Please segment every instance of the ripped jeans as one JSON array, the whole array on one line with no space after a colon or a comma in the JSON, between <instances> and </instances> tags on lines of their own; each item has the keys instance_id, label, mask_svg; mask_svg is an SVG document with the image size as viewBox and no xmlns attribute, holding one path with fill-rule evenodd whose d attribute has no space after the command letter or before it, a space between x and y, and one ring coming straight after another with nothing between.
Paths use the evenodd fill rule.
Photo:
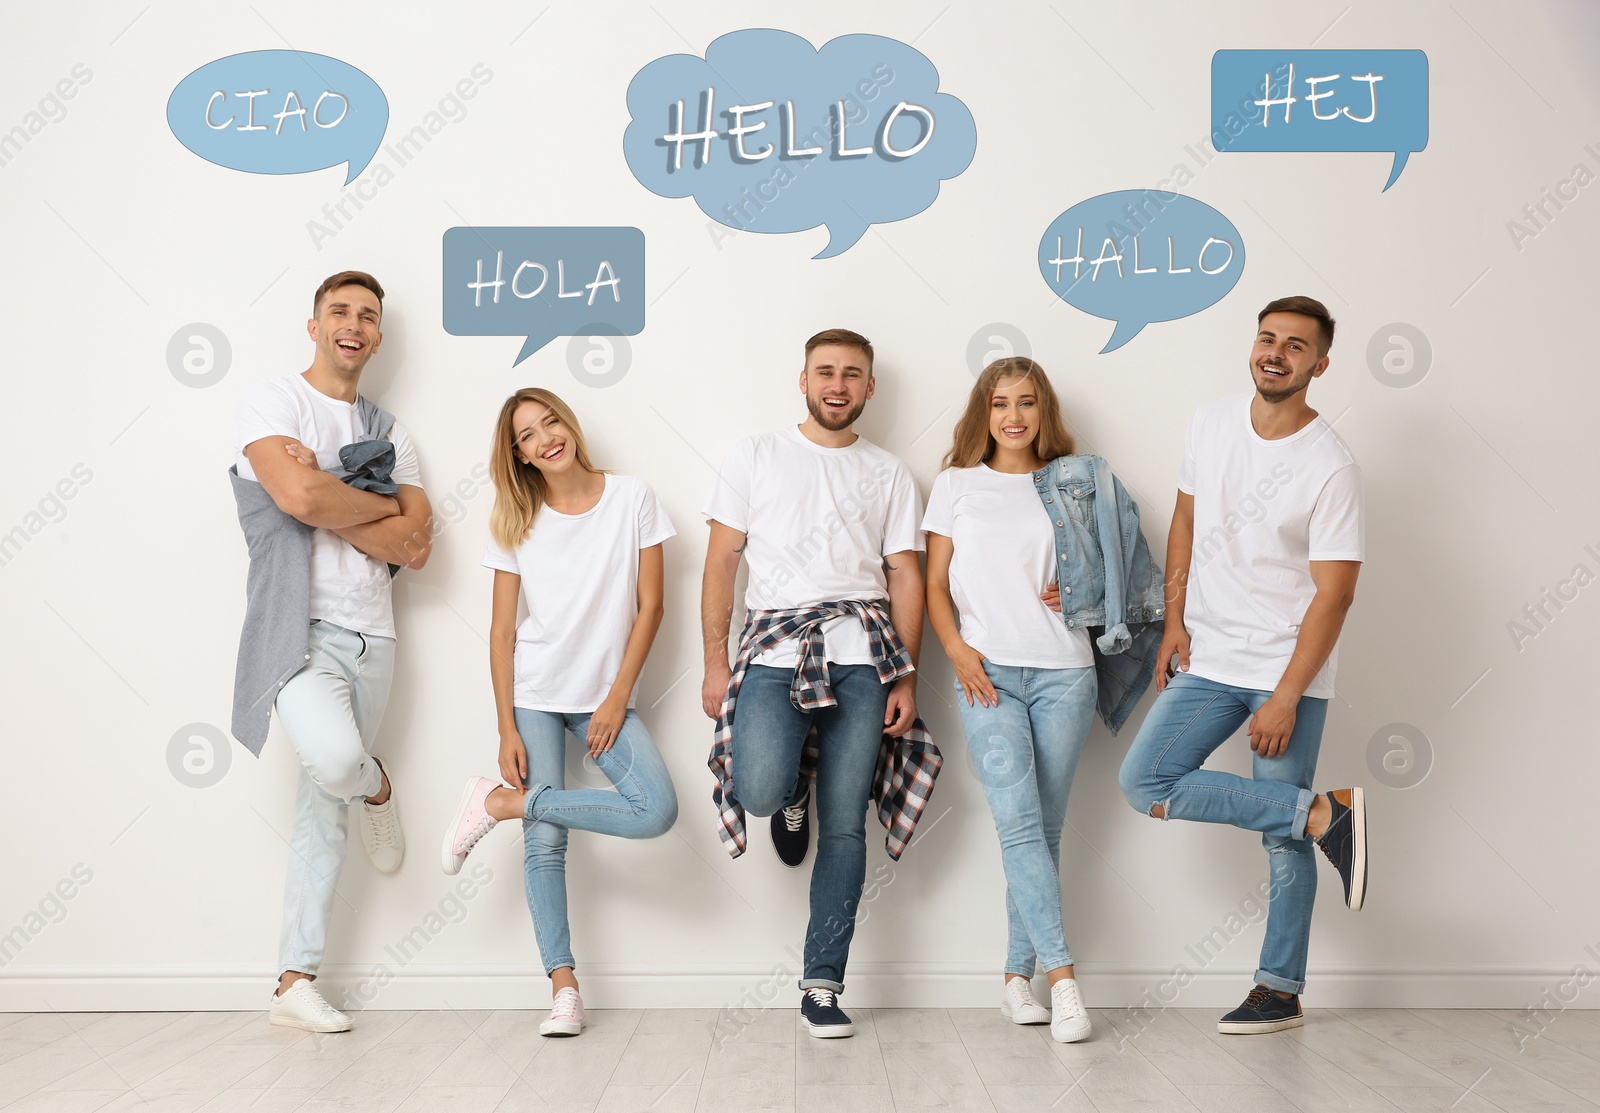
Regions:
<instances>
[{"instance_id":1,"label":"ripped jeans","mask_svg":"<svg viewBox=\"0 0 1600 1113\"><path fill-rule=\"evenodd\" d=\"M1166 818L1228 824L1260 832L1269 859L1268 919L1256 982L1283 992L1300 993L1304 987L1310 927L1317 884L1316 850L1304 829L1315 794L1311 790L1328 704L1326 698L1302 697L1297 704L1295 724L1286 750L1274 759L1253 755L1252 778L1200 768L1271 696L1270 691L1242 688L1182 673L1173 677L1150 710L1120 769L1120 785L1130 805L1148 815L1155 804L1163 805ZM1226 900L1218 907L1236 905L1238 900Z\"/></svg>"}]
</instances>

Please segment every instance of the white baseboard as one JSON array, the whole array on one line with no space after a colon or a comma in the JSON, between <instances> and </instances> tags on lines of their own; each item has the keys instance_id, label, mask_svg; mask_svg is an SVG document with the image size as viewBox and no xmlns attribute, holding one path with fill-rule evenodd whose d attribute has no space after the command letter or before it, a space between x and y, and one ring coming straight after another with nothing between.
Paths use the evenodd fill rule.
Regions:
<instances>
[{"instance_id":1,"label":"white baseboard","mask_svg":"<svg viewBox=\"0 0 1600 1113\"><path fill-rule=\"evenodd\" d=\"M41 968L18 970L13 966L0 975L0 1011L254 1011L264 1009L273 980L269 970L152 970ZM1537 966L1375 968L1315 967L1308 977L1308 1008L1527 1008L1572 980L1573 968ZM383 967L328 965L319 980L329 1000L355 1010L539 1009L549 1007L549 982L538 970L524 966L475 967L411 964L395 972ZM589 1008L724 1008L732 1010L797 1007L794 968L651 968L593 965L582 971L585 1002ZM1077 967L1087 1005L1094 1008L1157 1007L1227 1008L1237 1004L1252 983L1253 968L1189 970L1170 966L1082 963ZM990 1007L996 1003L999 974L991 968L950 964L859 963L850 967L845 1004L860 1007ZM1600 987L1563 1002L1570 1007L1600 1008Z\"/></svg>"}]
</instances>

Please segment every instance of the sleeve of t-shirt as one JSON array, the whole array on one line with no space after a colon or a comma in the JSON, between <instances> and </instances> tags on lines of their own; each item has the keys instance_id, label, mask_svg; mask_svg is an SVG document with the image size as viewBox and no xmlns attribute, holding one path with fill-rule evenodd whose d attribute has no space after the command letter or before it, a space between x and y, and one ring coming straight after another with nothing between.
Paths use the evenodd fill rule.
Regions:
<instances>
[{"instance_id":1,"label":"sleeve of t-shirt","mask_svg":"<svg viewBox=\"0 0 1600 1113\"><path fill-rule=\"evenodd\" d=\"M923 533L936 533L946 537L952 536L953 520L953 511L951 490L950 469L946 469L937 476L932 486L922 524Z\"/></svg>"},{"instance_id":2,"label":"sleeve of t-shirt","mask_svg":"<svg viewBox=\"0 0 1600 1113\"><path fill-rule=\"evenodd\" d=\"M491 538L486 549L482 562L487 567L519 575L521 574L520 566L513 554L507 552L495 541Z\"/></svg>"},{"instance_id":3,"label":"sleeve of t-shirt","mask_svg":"<svg viewBox=\"0 0 1600 1113\"><path fill-rule=\"evenodd\" d=\"M677 534L664 505L650 486L641 481L642 495L640 499L638 525L639 547L643 549L659 544Z\"/></svg>"},{"instance_id":4,"label":"sleeve of t-shirt","mask_svg":"<svg viewBox=\"0 0 1600 1113\"><path fill-rule=\"evenodd\" d=\"M1328 480L1319 495L1311 515L1309 527L1309 560L1364 561L1364 547L1361 478L1358 465L1351 463L1337 470Z\"/></svg>"},{"instance_id":5,"label":"sleeve of t-shirt","mask_svg":"<svg viewBox=\"0 0 1600 1113\"><path fill-rule=\"evenodd\" d=\"M1196 431L1200 416L1196 414L1190 425L1186 434L1183 458L1177 484L1180 491L1191 496L1196 492L1195 477L1195 453Z\"/></svg>"},{"instance_id":6,"label":"sleeve of t-shirt","mask_svg":"<svg viewBox=\"0 0 1600 1113\"><path fill-rule=\"evenodd\" d=\"M726 455L702 511L702 515L740 532L748 532L754 457L754 440L747 438L734 446Z\"/></svg>"},{"instance_id":7,"label":"sleeve of t-shirt","mask_svg":"<svg viewBox=\"0 0 1600 1113\"><path fill-rule=\"evenodd\" d=\"M415 449L405 429L396 421L391 429L389 438L395 447L396 461L391 477L396 484L414 486L421 488L420 470Z\"/></svg>"},{"instance_id":8,"label":"sleeve of t-shirt","mask_svg":"<svg viewBox=\"0 0 1600 1113\"><path fill-rule=\"evenodd\" d=\"M247 446L265 437L282 436L298 440L301 436L298 416L289 393L276 381L267 381L256 385L242 398L236 417L236 449L241 455Z\"/></svg>"},{"instance_id":9,"label":"sleeve of t-shirt","mask_svg":"<svg viewBox=\"0 0 1600 1113\"><path fill-rule=\"evenodd\" d=\"M915 483L908 468L899 462L890 486L882 555L886 556L903 551L925 551L925 539L919 527L921 506Z\"/></svg>"}]
</instances>

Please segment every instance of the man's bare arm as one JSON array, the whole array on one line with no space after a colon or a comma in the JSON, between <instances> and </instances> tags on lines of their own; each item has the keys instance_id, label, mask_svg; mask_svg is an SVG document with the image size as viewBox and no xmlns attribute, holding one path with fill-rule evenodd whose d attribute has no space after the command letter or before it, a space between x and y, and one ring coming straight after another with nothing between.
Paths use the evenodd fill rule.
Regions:
<instances>
[{"instance_id":1,"label":"man's bare arm","mask_svg":"<svg viewBox=\"0 0 1600 1113\"><path fill-rule=\"evenodd\" d=\"M305 524L319 528L339 529L385 518L401 512L396 498L355 489L330 474L300 462L289 452L289 446L299 444L290 437L274 436L257 439L243 449L257 479L279 508Z\"/></svg>"},{"instance_id":2,"label":"man's bare arm","mask_svg":"<svg viewBox=\"0 0 1600 1113\"><path fill-rule=\"evenodd\" d=\"M424 567L431 553L433 522L430 502L421 487L401 484L396 498L400 512L381 519L333 530L336 534L370 557L416 570Z\"/></svg>"},{"instance_id":3,"label":"man's bare arm","mask_svg":"<svg viewBox=\"0 0 1600 1113\"><path fill-rule=\"evenodd\" d=\"M713 519L711 525L702 585L702 624L704 667L702 691L702 708L709 718L717 718L731 673L728 652L735 580L747 539L745 534Z\"/></svg>"}]
</instances>

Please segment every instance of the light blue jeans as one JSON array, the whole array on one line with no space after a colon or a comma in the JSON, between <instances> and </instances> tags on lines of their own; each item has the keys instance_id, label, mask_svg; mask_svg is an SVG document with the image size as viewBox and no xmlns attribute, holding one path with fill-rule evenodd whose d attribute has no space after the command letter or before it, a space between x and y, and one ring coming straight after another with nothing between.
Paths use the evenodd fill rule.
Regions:
<instances>
[{"instance_id":1,"label":"light blue jeans","mask_svg":"<svg viewBox=\"0 0 1600 1113\"><path fill-rule=\"evenodd\" d=\"M1299 994L1304 988L1311 919L1317 885L1317 865L1313 841L1306 836L1305 826L1315 795L1311 790L1328 704L1326 698L1302 697L1297 704L1295 724L1286 750L1274 759L1253 755L1252 778L1200 768L1208 757L1272 696L1270 691L1242 688L1182 673L1173 677L1154 704L1121 766L1120 783L1129 804L1148 815L1155 804L1163 805L1165 818L1227 824L1261 832L1269 863L1268 919L1256 982L1282 992Z\"/></svg>"},{"instance_id":2,"label":"light blue jeans","mask_svg":"<svg viewBox=\"0 0 1600 1113\"><path fill-rule=\"evenodd\" d=\"M1093 668L1047 669L998 665L985 661L983 666L1000 702L994 708L968 702L957 683L958 703L974 769L983 788L998 832L1007 887L1008 944L1005 972L1033 977L1037 961L1048 971L1073 963L1064 932L1059 874L1060 845L1070 789L1095 711L1097 690Z\"/></svg>"},{"instance_id":3,"label":"light blue jeans","mask_svg":"<svg viewBox=\"0 0 1600 1113\"><path fill-rule=\"evenodd\" d=\"M668 832L677 818L677 801L671 778L653 741L639 716L630 708L612 747L593 760L617 791L564 788L567 733L583 743L590 714L541 711L517 707L513 713L527 755L528 794L523 815L525 888L541 958L547 974L562 967L573 967L565 875L565 860L569 828L628 838L655 838Z\"/></svg>"},{"instance_id":4,"label":"light blue jeans","mask_svg":"<svg viewBox=\"0 0 1600 1113\"><path fill-rule=\"evenodd\" d=\"M307 664L283 686L276 700L277 715L301 761L280 941L279 974L291 970L315 975L323 957L338 877L346 855L349 805L381 791L382 774L369 753L388 698L395 654L395 639L359 633L323 620L312 623Z\"/></svg>"}]
</instances>

